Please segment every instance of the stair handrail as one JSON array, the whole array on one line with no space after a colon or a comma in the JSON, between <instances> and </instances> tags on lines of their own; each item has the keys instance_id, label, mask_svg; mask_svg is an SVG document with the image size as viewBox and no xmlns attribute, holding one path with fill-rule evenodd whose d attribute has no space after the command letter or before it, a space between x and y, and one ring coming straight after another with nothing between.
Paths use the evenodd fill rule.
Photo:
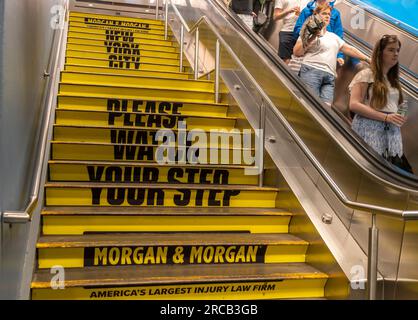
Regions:
<instances>
[{"instance_id":1,"label":"stair handrail","mask_svg":"<svg viewBox=\"0 0 418 320\"><path fill-rule=\"evenodd\" d=\"M329 175L299 136L293 129L285 118L277 109L269 97L260 86L251 74L245 67L232 49L218 32L212 22L205 15L201 16L195 24L191 27L188 26L177 7L172 1L166 0L166 11L165 23L168 24L168 19L167 15L169 2L184 28L190 33L197 31L200 24L205 23L214 34L223 47L225 49L251 82L262 98L263 105L267 104L302 151L307 157L340 201L348 207L352 209L364 211L371 215L372 221L369 231L368 248L368 260L367 283L368 298L371 300L376 300L377 284L378 244L378 229L376 223L376 214L401 218L405 220L418 220L418 210L401 210L354 201L350 200ZM195 67L198 65L198 55L195 53L194 62ZM214 76L219 78L219 72ZM183 41L180 46L183 48ZM196 48L198 46L196 41Z\"/></svg>"},{"instance_id":2,"label":"stair handrail","mask_svg":"<svg viewBox=\"0 0 418 320\"><path fill-rule=\"evenodd\" d=\"M31 221L33 213L39 201L39 194L42 178L42 174L44 167L44 160L48 145L48 139L49 123L51 118L54 101L52 91L60 56L60 48L63 40L64 28L59 27L62 22L60 19L65 17L68 11L69 2L67 0L62 8L64 8L63 15L61 16L57 10L57 17L55 21L55 27L53 31L51 48L48 60L47 67L42 75L46 81L43 88L44 97L48 98L40 103L45 104L44 109L46 112L41 125L41 134L37 144L40 148L34 169L35 173L32 179L31 186L31 193L26 208L22 211L5 210L2 214L2 222L10 224L23 224ZM55 45L58 29L60 32L57 44ZM52 63L54 64L52 70L51 67ZM52 53L56 50L55 55Z\"/></svg>"}]
</instances>

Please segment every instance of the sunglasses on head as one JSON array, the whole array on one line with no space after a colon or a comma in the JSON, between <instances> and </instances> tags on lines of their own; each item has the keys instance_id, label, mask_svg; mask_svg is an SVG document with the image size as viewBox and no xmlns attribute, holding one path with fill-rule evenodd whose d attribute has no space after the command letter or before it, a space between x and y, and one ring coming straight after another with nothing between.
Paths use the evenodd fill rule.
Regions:
<instances>
[{"instance_id":1,"label":"sunglasses on head","mask_svg":"<svg viewBox=\"0 0 418 320\"><path fill-rule=\"evenodd\" d=\"M399 41L396 35L388 35L386 34L382 36L380 40L380 44L381 50L384 42L384 40L392 40L393 42L395 41Z\"/></svg>"},{"instance_id":2,"label":"sunglasses on head","mask_svg":"<svg viewBox=\"0 0 418 320\"><path fill-rule=\"evenodd\" d=\"M389 38L393 39L397 39L397 36L395 35L390 35L386 34L382 36L381 40Z\"/></svg>"}]
</instances>

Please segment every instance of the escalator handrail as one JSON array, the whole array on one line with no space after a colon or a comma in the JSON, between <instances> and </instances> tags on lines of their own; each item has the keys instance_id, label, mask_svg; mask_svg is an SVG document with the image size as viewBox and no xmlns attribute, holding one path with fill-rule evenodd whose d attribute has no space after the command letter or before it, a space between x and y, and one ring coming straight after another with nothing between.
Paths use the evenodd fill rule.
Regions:
<instances>
[{"instance_id":1,"label":"escalator handrail","mask_svg":"<svg viewBox=\"0 0 418 320\"><path fill-rule=\"evenodd\" d=\"M418 74L417 74L403 65L399 64L401 71L405 73L403 77L401 75L400 79L401 83L417 96L417 94L418 88L410 81L405 78L408 75L414 78L415 81L418 78ZM371 51L373 50L373 47L365 41L361 39L357 36L350 32L351 31L344 30L345 36L345 41L347 41L346 36L347 36L357 42L362 46L368 50ZM365 50L360 50L366 54L370 52L365 52Z\"/></svg>"},{"instance_id":2,"label":"escalator handrail","mask_svg":"<svg viewBox=\"0 0 418 320\"><path fill-rule=\"evenodd\" d=\"M201 16L195 24L190 28L184 20L175 4L171 1L170 3L176 15L187 30L195 31L200 24L205 23L214 34L220 42L225 50L227 51L251 82L267 104L276 115L284 127L288 132L323 178L340 201L349 207L353 209L366 211L371 214L377 213L390 216L394 216L399 218L415 220L418 219L418 211L407 211L369 204L350 200L347 196L338 186L332 178L328 174L316 158L283 116L275 107L274 103L270 99L251 74L245 67L232 49L218 32L213 24L205 15Z\"/></svg>"},{"instance_id":3,"label":"escalator handrail","mask_svg":"<svg viewBox=\"0 0 418 320\"><path fill-rule=\"evenodd\" d=\"M372 6L358 0L345 0L345 1L350 3L353 5L361 7L361 8L377 18L382 20L396 28L400 31L405 33L409 35L410 37L417 38L417 35L413 34L410 30L418 30L415 28L383 12L372 7ZM406 27L400 27L400 25L404 25Z\"/></svg>"}]
</instances>

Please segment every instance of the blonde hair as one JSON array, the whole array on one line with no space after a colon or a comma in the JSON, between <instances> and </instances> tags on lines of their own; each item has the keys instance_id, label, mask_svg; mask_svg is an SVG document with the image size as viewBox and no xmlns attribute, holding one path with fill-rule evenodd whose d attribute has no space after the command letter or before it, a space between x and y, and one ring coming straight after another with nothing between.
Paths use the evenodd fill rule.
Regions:
<instances>
[{"instance_id":1,"label":"blonde hair","mask_svg":"<svg viewBox=\"0 0 418 320\"><path fill-rule=\"evenodd\" d=\"M326 2L322 4L320 4L315 8L314 13L314 14L318 14L323 11L328 10L331 12L332 12L333 8Z\"/></svg>"}]
</instances>

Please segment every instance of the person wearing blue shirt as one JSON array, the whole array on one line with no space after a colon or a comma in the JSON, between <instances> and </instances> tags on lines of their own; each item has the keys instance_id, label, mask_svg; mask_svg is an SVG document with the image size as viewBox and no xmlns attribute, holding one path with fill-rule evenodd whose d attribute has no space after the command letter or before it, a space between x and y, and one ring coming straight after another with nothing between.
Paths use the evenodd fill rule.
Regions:
<instances>
[{"instance_id":1,"label":"person wearing blue shirt","mask_svg":"<svg viewBox=\"0 0 418 320\"><path fill-rule=\"evenodd\" d=\"M334 6L335 1L323 0L315 0L308 3L306 7L302 10L300 15L295 25L293 32L293 36L296 42L297 38L298 39L302 26L308 17L312 15L316 7L323 4L327 3L331 6L332 10L331 15L331 19L329 24L327 27L327 31L331 32L337 35L343 40L343 30L340 13ZM344 63L344 56L342 52L339 52L337 56L337 62L341 67Z\"/></svg>"}]
</instances>

